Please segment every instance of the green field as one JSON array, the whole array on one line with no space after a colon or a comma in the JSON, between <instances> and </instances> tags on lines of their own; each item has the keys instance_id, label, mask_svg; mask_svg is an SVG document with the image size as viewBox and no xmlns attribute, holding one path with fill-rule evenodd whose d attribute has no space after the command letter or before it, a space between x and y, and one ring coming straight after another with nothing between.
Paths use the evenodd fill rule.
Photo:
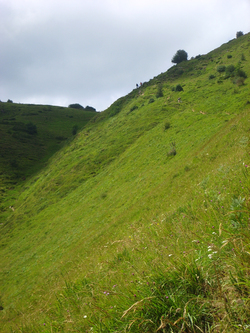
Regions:
<instances>
[{"instance_id":1,"label":"green field","mask_svg":"<svg viewBox=\"0 0 250 333\"><path fill-rule=\"evenodd\" d=\"M86 113L84 119L82 111L45 106L31 106L3 103L6 113L1 114L0 129L6 128L0 147L12 147L11 154L5 149L0 165L0 175L3 179L0 224L0 314L1 332L239 332L248 332L250 328L250 198L249 194L250 138L250 33L223 45L212 52L178 64L118 100L102 113ZM37 135L20 130L18 123L30 123L37 125ZM72 135L72 127L81 120L78 135Z\"/></svg>"}]
</instances>

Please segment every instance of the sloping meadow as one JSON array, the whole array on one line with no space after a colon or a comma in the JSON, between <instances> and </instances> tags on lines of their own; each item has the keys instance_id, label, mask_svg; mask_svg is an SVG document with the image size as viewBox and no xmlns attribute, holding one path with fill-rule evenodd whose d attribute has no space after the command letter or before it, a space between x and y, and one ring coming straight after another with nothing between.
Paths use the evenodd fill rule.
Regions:
<instances>
[{"instance_id":1,"label":"sloping meadow","mask_svg":"<svg viewBox=\"0 0 250 333\"><path fill-rule=\"evenodd\" d=\"M249 270L250 255L249 243L249 79L250 35L245 35L208 54L175 66L114 103L111 107L96 117L79 133L72 142L54 155L47 166L35 177L27 180L7 219L1 226L1 320L4 332L219 332L247 331L250 327ZM234 68L229 77L227 69L231 64ZM218 66L225 66L225 71L218 70Z\"/></svg>"}]
</instances>

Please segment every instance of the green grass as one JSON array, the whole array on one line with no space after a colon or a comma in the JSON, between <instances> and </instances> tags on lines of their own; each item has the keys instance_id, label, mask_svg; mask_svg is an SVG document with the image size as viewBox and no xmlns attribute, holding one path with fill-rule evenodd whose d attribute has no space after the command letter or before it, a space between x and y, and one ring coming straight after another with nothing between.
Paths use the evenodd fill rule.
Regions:
<instances>
[{"instance_id":1,"label":"green grass","mask_svg":"<svg viewBox=\"0 0 250 333\"><path fill-rule=\"evenodd\" d=\"M248 34L221 46L207 55L179 64L116 101L110 108L94 117L73 140L64 145L35 176L27 178L13 196L14 212L6 207L1 228L1 312L2 332L245 332L250 329L249 240L249 189L249 153L249 77L242 84L234 77L227 78L216 71L219 65L238 65L250 77L250 38ZM178 93L171 88L181 85L184 90ZM163 97L156 97L160 83ZM170 154L174 144L176 154ZM6 192L10 201L12 193Z\"/></svg>"}]
</instances>

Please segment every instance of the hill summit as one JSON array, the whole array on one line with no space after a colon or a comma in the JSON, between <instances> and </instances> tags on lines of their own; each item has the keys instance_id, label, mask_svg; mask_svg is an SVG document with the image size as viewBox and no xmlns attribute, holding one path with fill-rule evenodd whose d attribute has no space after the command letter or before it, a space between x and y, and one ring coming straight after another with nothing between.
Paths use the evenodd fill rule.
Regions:
<instances>
[{"instance_id":1,"label":"hill summit","mask_svg":"<svg viewBox=\"0 0 250 333\"><path fill-rule=\"evenodd\" d=\"M247 332L250 327L250 261L249 138L249 119L250 33L222 45L212 52L178 64L116 101L104 112L92 114L79 131L67 141L41 165L10 189L6 189L2 210L0 241L1 259L0 273L1 283L0 317L3 332Z\"/></svg>"}]
</instances>

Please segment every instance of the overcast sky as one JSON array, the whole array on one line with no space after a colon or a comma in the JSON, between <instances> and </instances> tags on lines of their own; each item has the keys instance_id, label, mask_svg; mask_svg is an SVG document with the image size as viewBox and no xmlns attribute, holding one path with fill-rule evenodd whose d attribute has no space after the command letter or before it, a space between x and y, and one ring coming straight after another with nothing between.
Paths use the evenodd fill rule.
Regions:
<instances>
[{"instance_id":1,"label":"overcast sky","mask_svg":"<svg viewBox=\"0 0 250 333\"><path fill-rule=\"evenodd\" d=\"M47 104L67 106L72 103L93 106L99 111L106 109L116 99L129 93L137 83L148 81L173 65L171 59L178 49L184 49L190 58L199 54L205 54L234 38L237 31L243 31L244 35L250 31L250 0L0 0L0 101L10 99L18 103L26 103Z\"/></svg>"}]
</instances>

